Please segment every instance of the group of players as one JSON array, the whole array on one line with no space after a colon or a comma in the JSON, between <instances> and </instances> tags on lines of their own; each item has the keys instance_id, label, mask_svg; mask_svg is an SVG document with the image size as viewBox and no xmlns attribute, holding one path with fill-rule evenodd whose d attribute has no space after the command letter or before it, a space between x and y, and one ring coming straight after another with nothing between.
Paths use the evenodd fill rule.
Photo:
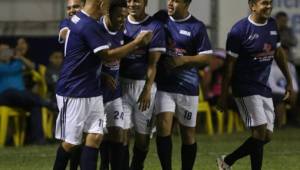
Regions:
<instances>
[{"instance_id":1,"label":"group of players","mask_svg":"<svg viewBox=\"0 0 300 170\"><path fill-rule=\"evenodd\" d=\"M148 150L151 131L154 120L157 128L156 142L159 159L163 170L171 170L172 145L171 136L173 117L176 117L180 125L182 144L181 150L182 170L192 170L197 152L195 133L198 99L199 78L198 73L199 67L209 63L213 53L206 30L205 25L190 14L188 10L192 0L167 0L167 10L162 10L150 17L145 11L147 0L86 0L84 5L78 0L67 0L67 12L69 17L62 21L60 26L59 41L64 43L64 60L57 87L57 101L60 112L57 118L55 136L62 141L57 151L54 169L65 169L69 160L71 160L71 168L77 169L78 163L83 170L96 169L99 149L101 153L102 169L108 169L107 160L111 161L111 169L115 170L124 169L141 170L143 166ZM219 107L225 110L229 83L232 79L233 92L243 119L248 127L252 129L252 136L237 150L225 157L221 157L217 159L219 169L229 169L234 162L243 156L250 155L252 169L261 169L263 145L270 140L270 136L273 129L274 115L270 91L266 83L273 55L286 77L288 82L286 99L292 92L292 88L284 54L280 47L280 41L274 20L270 16L272 5L272 0L248 0L252 14L247 18L241 20L233 27L228 36L227 45L228 56L226 60L227 66ZM133 126L135 140L132 159L129 167L129 131ZM105 126L106 134L103 140L102 133Z\"/></svg>"}]
</instances>

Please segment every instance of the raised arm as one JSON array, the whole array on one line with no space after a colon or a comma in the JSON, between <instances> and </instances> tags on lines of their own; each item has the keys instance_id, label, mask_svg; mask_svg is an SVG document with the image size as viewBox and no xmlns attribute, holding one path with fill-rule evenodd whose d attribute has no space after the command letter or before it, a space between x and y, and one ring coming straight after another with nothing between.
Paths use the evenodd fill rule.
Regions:
<instances>
[{"instance_id":1,"label":"raised arm","mask_svg":"<svg viewBox=\"0 0 300 170\"><path fill-rule=\"evenodd\" d=\"M139 48L139 47L147 45L151 40L152 38L152 32L147 31L149 32L143 31L145 32L142 32L131 42L123 46L117 48L111 49L102 50L97 53L102 59L109 61L118 60L126 56L133 51Z\"/></svg>"}]
</instances>

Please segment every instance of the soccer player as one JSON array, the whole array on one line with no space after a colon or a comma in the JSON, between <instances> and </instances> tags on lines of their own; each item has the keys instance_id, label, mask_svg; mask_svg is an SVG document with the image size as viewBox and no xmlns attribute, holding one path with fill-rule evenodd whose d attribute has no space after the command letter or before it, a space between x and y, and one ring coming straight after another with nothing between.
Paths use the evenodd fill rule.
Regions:
<instances>
[{"instance_id":1,"label":"soccer player","mask_svg":"<svg viewBox=\"0 0 300 170\"><path fill-rule=\"evenodd\" d=\"M141 33L131 42L119 48L109 49L109 44L105 37L105 33L100 30L98 21L104 10L108 9L108 4L107 0L86 0L86 4L82 11L78 12L70 19L69 30L66 36L65 49L65 55L59 79L57 85L57 102L60 111L56 123L56 130L55 134L56 138L62 140L62 142L57 151L56 158L54 165L54 169L65 169L71 154L72 149L77 145L81 144L83 134L85 134L85 142L82 151L80 163L81 169L96 169L98 153L98 149L102 139L103 129L103 120L104 114L102 96L102 90L99 85L99 68L101 64L101 60L110 61L120 59L128 54L135 49L143 46L149 43L152 38L152 32L145 32Z\"/></svg>"},{"instance_id":2,"label":"soccer player","mask_svg":"<svg viewBox=\"0 0 300 170\"><path fill-rule=\"evenodd\" d=\"M220 170L227 170L238 160L250 154L252 170L260 170L262 167L264 145L270 141L274 125L274 109L271 94L271 90L267 83L273 58L277 62L287 81L286 92L284 100L287 100L293 93L292 80L287 65L287 57L282 49L278 32L275 20L270 17L272 9L272 0L247 0L251 11L249 16L242 19L233 26L227 37L226 50L227 50L226 67L222 84L222 93L219 102L219 106L222 110L226 110L226 104L229 84L232 82L232 91L240 113L245 125L251 129L252 134L241 146L227 156L223 156L217 159L218 166Z\"/></svg>"},{"instance_id":3,"label":"soccer player","mask_svg":"<svg viewBox=\"0 0 300 170\"><path fill-rule=\"evenodd\" d=\"M104 62L102 66L102 70L101 74L102 78L103 99L104 103L104 109L106 116L106 127L108 131L105 135L104 140L100 147L101 165L100 170L109 170L109 162L111 162L111 170L122 170L123 154L123 138L124 116L121 95L121 87L119 81L119 74L120 60L115 60L110 62ZM124 43L124 39L123 32L124 28L125 20L128 14L127 8L127 4L126 0L110 0L110 4L108 14L101 18L100 21L101 28L105 34L107 40L110 48L116 48L122 46Z\"/></svg>"},{"instance_id":4,"label":"soccer player","mask_svg":"<svg viewBox=\"0 0 300 170\"><path fill-rule=\"evenodd\" d=\"M66 12L68 16L68 17L61 21L59 27L59 36L58 41L63 44L65 40L68 29L69 30L68 26L70 21L70 18L83 8L84 4L85 3L81 0L67 0L67 5Z\"/></svg>"},{"instance_id":5,"label":"soccer player","mask_svg":"<svg viewBox=\"0 0 300 170\"><path fill-rule=\"evenodd\" d=\"M182 165L181 169L186 170L192 170L196 156L197 148L195 133L196 120L198 104L199 86L199 66L208 64L210 60L212 51L210 42L206 30L205 25L190 14L188 9L192 0L167 0L167 11L159 11L155 16L165 24L167 39L167 53L160 59L157 77L157 90L155 106L157 126L157 136L156 140L157 146L157 150L161 165L163 170L172 170L172 165L171 161L172 149L171 132L174 115L176 117L180 125L182 142L181 153ZM176 67L171 70L168 66L171 59L175 61Z\"/></svg>"},{"instance_id":6,"label":"soccer player","mask_svg":"<svg viewBox=\"0 0 300 170\"><path fill-rule=\"evenodd\" d=\"M147 0L127 0L127 4L129 15L127 18L125 25L125 42L131 41L133 39L141 32L151 30L153 33L153 37L150 43L147 47L139 48L137 49L121 61L120 72L123 97L123 104L125 124L125 129L129 129L131 125L131 119L133 122L135 133L135 142L133 152L133 156L130 169L137 170L143 169L143 165L148 151L151 129L151 121L153 113L154 100L156 89L154 81L156 73L156 65L162 53L165 52L165 36L163 26L146 13L145 10L147 4ZM125 154L125 159L128 159L128 150ZM128 162L123 165L127 166ZM124 143L128 146L126 142Z\"/></svg>"}]
</instances>

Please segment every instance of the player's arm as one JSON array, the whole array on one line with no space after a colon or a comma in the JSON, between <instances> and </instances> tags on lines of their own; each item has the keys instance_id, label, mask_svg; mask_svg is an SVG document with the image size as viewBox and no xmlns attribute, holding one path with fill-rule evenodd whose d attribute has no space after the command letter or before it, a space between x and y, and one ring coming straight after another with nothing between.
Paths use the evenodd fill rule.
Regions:
<instances>
[{"instance_id":1,"label":"player's arm","mask_svg":"<svg viewBox=\"0 0 300 170\"><path fill-rule=\"evenodd\" d=\"M274 58L278 66L282 72L286 79L287 83L285 95L283 100L290 100L290 97L293 96L294 91L293 90L292 80L288 67L287 57L288 58L283 48L282 47L278 47L280 48L277 48Z\"/></svg>"},{"instance_id":2,"label":"player's arm","mask_svg":"<svg viewBox=\"0 0 300 170\"><path fill-rule=\"evenodd\" d=\"M67 34L69 30L66 26L65 28L61 29L59 33L59 40L58 38L59 43L64 43L66 39Z\"/></svg>"},{"instance_id":3,"label":"player's arm","mask_svg":"<svg viewBox=\"0 0 300 170\"><path fill-rule=\"evenodd\" d=\"M127 44L117 48L111 49L100 50L97 54L103 59L108 61L119 60L132 52L140 47L147 45L151 41L152 37L152 32L146 31L142 32L134 39L134 40Z\"/></svg>"},{"instance_id":4,"label":"player's arm","mask_svg":"<svg viewBox=\"0 0 300 170\"><path fill-rule=\"evenodd\" d=\"M172 63L173 67L188 66L205 66L209 64L213 55L211 54L197 54L199 55L189 56L183 56L173 57L172 60L173 60Z\"/></svg>"},{"instance_id":5,"label":"player's arm","mask_svg":"<svg viewBox=\"0 0 300 170\"><path fill-rule=\"evenodd\" d=\"M66 18L67 19L65 19L60 22L59 28L59 32L58 36L59 34L58 41L60 43L64 43L66 39L67 34L69 30L69 24L70 20Z\"/></svg>"},{"instance_id":6,"label":"player's arm","mask_svg":"<svg viewBox=\"0 0 300 170\"><path fill-rule=\"evenodd\" d=\"M230 83L231 82L234 69L236 62L237 58L230 55L228 53L224 63L225 67L225 70L223 74L222 84L221 91L221 95L218 102L218 109L225 111L227 108L227 103L228 95L229 91Z\"/></svg>"},{"instance_id":7,"label":"player's arm","mask_svg":"<svg viewBox=\"0 0 300 170\"><path fill-rule=\"evenodd\" d=\"M188 56L179 56L173 57L174 62L176 66L192 67L195 66L205 66L209 64L211 60L212 54L211 46L206 29L204 25L199 25L201 26L197 29L199 30L195 30L196 34L193 39L192 41L193 47L197 52L197 54L196 55Z\"/></svg>"},{"instance_id":8,"label":"player's arm","mask_svg":"<svg viewBox=\"0 0 300 170\"><path fill-rule=\"evenodd\" d=\"M140 95L138 101L139 105L139 109L142 111L146 110L150 107L151 95L151 89L154 82L157 70L157 64L160 58L161 54L162 53L157 51L155 52L151 52L149 53L148 62L148 66L146 76L146 81L143 90Z\"/></svg>"}]
</instances>

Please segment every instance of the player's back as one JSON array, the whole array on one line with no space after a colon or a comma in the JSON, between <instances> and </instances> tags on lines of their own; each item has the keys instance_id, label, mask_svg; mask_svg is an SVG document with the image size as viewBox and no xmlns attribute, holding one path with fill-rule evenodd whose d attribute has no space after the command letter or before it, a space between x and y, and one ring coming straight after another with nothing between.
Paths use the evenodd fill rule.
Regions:
<instances>
[{"instance_id":1,"label":"player's back","mask_svg":"<svg viewBox=\"0 0 300 170\"><path fill-rule=\"evenodd\" d=\"M79 12L70 19L69 26L69 32L67 33L65 45L65 55L64 59L63 64L57 86L57 94L59 95L73 97L91 97L98 96L102 94L99 86L99 76L96 74L101 64L101 59L93 53L101 48L107 48L104 42L99 44L97 37L90 33L95 29L99 29L99 24L82 11L83 12Z\"/></svg>"}]
</instances>

